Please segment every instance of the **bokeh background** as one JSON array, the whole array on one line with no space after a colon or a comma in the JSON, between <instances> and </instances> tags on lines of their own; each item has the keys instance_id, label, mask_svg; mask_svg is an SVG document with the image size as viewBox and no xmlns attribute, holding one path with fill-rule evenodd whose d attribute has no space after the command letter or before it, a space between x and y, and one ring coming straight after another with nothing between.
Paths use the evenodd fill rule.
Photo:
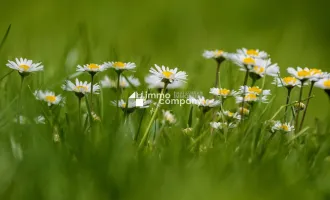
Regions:
<instances>
[{"instance_id":1,"label":"bokeh background","mask_svg":"<svg viewBox=\"0 0 330 200\"><path fill-rule=\"evenodd\" d=\"M294 0L166 0L48 0L0 0L0 38L4 34L9 24L12 24L11 32L0 54L0 77L9 71L5 65L8 59L24 57L43 62L46 72L34 75L40 78L31 80L33 88L39 87L53 89L59 91L64 79L75 72L76 65L92 62L99 63L106 61L118 60L135 62L138 66L136 74L142 82L149 69L154 63L180 67L189 74L188 90L202 91L206 94L213 85L215 74L215 62L201 58L202 50L217 48L232 52L241 47L261 49L269 53L273 61L278 63L284 76L288 66L306 66L329 71L330 21L329 2L324 0L320 1ZM301 154L292 154L281 163L283 154L276 157L279 162L267 159L262 167L256 168L237 158L235 153L217 152L206 157L199 163L188 163L189 170L181 166L181 155L170 155L163 163L153 162L151 166L148 158L136 164L134 152L126 154L122 147L110 153L105 145L100 152L87 153L83 163L71 163L72 159L59 154L49 141L36 142L32 137L28 142L34 147L25 153L26 159L21 165L16 164L9 152L1 150L0 163L0 193L6 190L5 199L106 199L110 196L115 199L203 199L221 196L224 199L283 199L283 193L289 199L322 199L327 196L316 196L317 190L309 189L317 185L319 190L329 191L329 173L320 175L318 179L306 178L307 163L301 163L302 168L295 165ZM313 126L316 117L322 119L326 116L329 106L326 95L320 89L315 89L306 120L308 125ZM236 89L243 81L243 73L238 71L238 67L226 62L222 68L221 77L223 86ZM276 96L275 103L271 109L277 110L279 105L284 104L286 92L281 89L275 91L275 87L270 84L272 79L268 78L266 83ZM8 90L19 91L19 76L15 74L8 77L4 87ZM2 109L16 96L15 92L6 92L7 97L0 99ZM0 150L5 144L4 135L0 143ZM221 184L214 185L218 178L222 180ZM103 158L109 158L106 164ZM35 101L31 96L30 102Z\"/></svg>"}]
</instances>

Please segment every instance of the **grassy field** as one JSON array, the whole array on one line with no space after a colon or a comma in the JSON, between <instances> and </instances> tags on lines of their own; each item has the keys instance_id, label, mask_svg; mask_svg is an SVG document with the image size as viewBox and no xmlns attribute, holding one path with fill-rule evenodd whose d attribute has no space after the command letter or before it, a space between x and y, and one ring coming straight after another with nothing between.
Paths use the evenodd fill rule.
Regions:
<instances>
[{"instance_id":1,"label":"grassy field","mask_svg":"<svg viewBox=\"0 0 330 200\"><path fill-rule=\"evenodd\" d=\"M143 92L148 88L143 79L154 64L166 65L187 72L188 76L186 87L177 91L196 91L209 98L214 97L208 93L215 80L216 62L202 57L203 50L219 48L232 53L243 47L260 49L269 53L273 61L279 64L283 76L287 75L286 67L304 66L330 71L328 54L330 27L326 2L318 4L305 1L271 1L251 0L220 1L212 0L174 1L129 0L125 1L54 1L8 1L0 0L0 41L11 23L11 29L0 50L0 200L35 199L55 200L62 199L208 199L330 199L330 158L329 115L330 105L326 94L319 88L314 89L302 131L295 134L270 133L264 122L272 118L286 100L286 89L272 86L273 77L266 77L264 88L271 90L270 103L257 105L247 119L225 137L223 132L218 132L212 138L209 123L213 118L214 109L208 112L204 119L196 106L191 113L192 125L198 136L203 135L199 149L196 144L196 136L181 132L189 123L191 105L162 105L161 109L171 110L177 121L174 125L161 126L162 111L159 112L156 129L153 123L146 145L139 146L155 106L144 110L137 110L125 120L124 113L109 102L116 100L118 92L104 87L99 95L94 95L93 109L101 121L88 122L90 102L82 100L80 121L78 102L74 94L60 89L67 79L74 80L77 65L110 61L134 62L137 66L134 72L126 71L124 75L135 75L142 83L137 89L127 88L120 94L124 100L135 91ZM7 76L10 70L6 65L8 61L22 57L44 64L44 71L31 74L26 77L20 90L20 75L15 71ZM221 86L237 90L243 83L244 75L235 64L226 60L221 66ZM36 89L52 90L66 98L64 106L51 109L33 96ZM117 74L111 69L96 74L94 82L99 82L106 74L115 80ZM40 114L46 115L46 124L36 124L33 119ZM25 123L15 123L18 112L29 120ZM91 81L88 72L77 75L80 80ZM295 87L291 101L298 100L299 89ZM225 109L236 108L233 100L224 105ZM285 110L281 110L273 119L279 120ZM307 86L302 99L308 98ZM140 132L136 142L131 138ZM264 79L256 82L261 88ZM152 142L155 133L157 140Z\"/></svg>"}]
</instances>

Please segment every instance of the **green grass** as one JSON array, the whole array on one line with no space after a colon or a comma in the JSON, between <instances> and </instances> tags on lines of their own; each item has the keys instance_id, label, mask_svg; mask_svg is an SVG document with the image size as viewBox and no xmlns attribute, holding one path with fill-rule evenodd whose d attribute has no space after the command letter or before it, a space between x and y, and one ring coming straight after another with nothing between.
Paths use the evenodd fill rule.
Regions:
<instances>
[{"instance_id":1,"label":"green grass","mask_svg":"<svg viewBox=\"0 0 330 200\"><path fill-rule=\"evenodd\" d=\"M221 48L231 52L240 47L257 48L270 52L273 62L278 62L283 74L288 66L310 66L329 71L328 61L329 31L328 12L323 4L279 1L268 1L266 6L262 0L225 2L212 0L176 1L69 1L13 1L1 2L0 39L4 36L10 23L11 28L6 41L0 43L0 200L36 199L178 199L328 199L330 195L330 162L329 158L330 144L328 123L329 103L325 94L319 89L314 90L304 127L309 129L293 138L279 132L267 143L270 133L263 126L285 102L286 91L270 84L272 80L268 76L265 87L272 90L271 103L258 106L244 124L230 133L226 144L218 132L213 147L209 146L210 131L208 123L212 119L211 110L206 117L206 122L198 134L207 134L202 143L206 148L201 152L191 150L191 136L181 133L189 121L190 105L162 107L173 111L179 123L171 127L165 126L159 134L156 145L144 147L138 151L138 144L132 140L132 134L136 133L143 117L139 138L139 142L150 118L150 109L135 111L125 125L122 111L117 118L116 109L109 102L116 99L116 93L109 89L103 90L101 95L94 96L97 114L101 116L101 122L95 122L91 128L84 132L79 131L77 98L73 94L62 91L61 84L74 73L77 65L92 62L100 63L115 60L130 61L138 64L135 74L143 83L143 78L154 63L167 65L172 67L177 66L188 73L188 83L184 91L199 91L209 98L208 91L214 85L215 62L203 59L201 54L204 49ZM24 57L43 62L46 71L28 76L24 82L21 99L21 113L30 119L31 124L19 125L13 122L18 109L20 77L17 71L4 76L11 71L4 64L16 57ZM55 111L50 115L47 107L34 99L33 91L37 89L49 89L65 95L66 103L64 107ZM244 73L239 71L237 66L227 61L221 67L221 83L224 87L236 89L243 83ZM54 126L33 124L33 118L44 112L55 118ZM200 114L195 106L192 117L192 126L198 126ZM97 82L106 74L115 78L115 73L110 70L96 75ZM122 95L124 99L135 90L127 88ZM88 107L83 99L82 114L88 114ZM233 102L226 102L225 109L235 108ZM79 79L90 80L88 74L81 74ZM60 142L54 142L54 134L60 136ZM298 99L298 90L294 90L294 100ZM144 84L137 89L142 92L146 88ZM308 98L306 87L303 98ZM284 115L281 111L275 120ZM84 117L83 124L89 126Z\"/></svg>"}]
</instances>

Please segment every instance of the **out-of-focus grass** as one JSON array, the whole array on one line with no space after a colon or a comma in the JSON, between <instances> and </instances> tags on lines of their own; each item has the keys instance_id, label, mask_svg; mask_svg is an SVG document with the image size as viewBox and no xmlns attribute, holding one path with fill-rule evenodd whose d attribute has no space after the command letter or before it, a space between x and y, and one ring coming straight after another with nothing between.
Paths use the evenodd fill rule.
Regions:
<instances>
[{"instance_id":1,"label":"out-of-focus grass","mask_svg":"<svg viewBox=\"0 0 330 200\"><path fill-rule=\"evenodd\" d=\"M65 141L58 143L52 143L52 131L46 126L27 125L20 127L12 123L16 109L16 101L19 90L19 77L16 72L1 82L0 99L0 199L190 199L327 199L329 195L329 162L323 160L329 152L328 138L319 130L310 132L303 145L284 145L278 137L269 147L262 160L251 159L251 138L237 149L239 134L228 144L220 144L208 152L197 157L181 146L184 140L179 127L169 130L173 135L170 145L157 149L156 153L139 155L129 137L125 137L127 129L114 119L115 111L109 104L109 100L115 100L113 93L107 91L104 95L104 119L93 136L86 136L76 131L77 113L76 100L73 95L67 95L67 105L63 111L68 113L70 125L64 121ZM43 62L46 71L27 78L27 83L33 90L39 88L61 91L60 86L65 78L73 73L77 64L118 60L137 62L138 67L136 74L142 80L151 65L156 63L179 67L189 74L189 90L204 91L205 96L213 83L215 62L204 60L201 56L202 50L210 48L222 48L230 52L241 47L261 48L271 54L273 62L278 62L283 74L288 66L309 66L328 70L328 50L330 29L326 2L320 3L304 1L269 1L253 0L219 1L213 0L173 1L63 1L1 1L0 35L5 32L10 23L12 30L0 54L0 77L9 71L5 66L6 61L20 56ZM322 91L315 90L316 97L312 99L307 118L307 124L314 127L314 117L324 119L329 106ZM241 84L243 76L236 66L226 63L222 69L222 80L226 87L236 88ZM26 86L23 95L23 113L31 118L41 113L41 108ZM271 109L276 110L285 100L285 92L278 90L276 99ZM183 124L187 119L188 109L174 107L175 113ZM21 146L24 155L21 161L19 151L11 146L10 139ZM119 137L116 141L111 140L115 131ZM133 117L137 121L139 112ZM88 76L82 75L86 80Z\"/></svg>"}]
</instances>

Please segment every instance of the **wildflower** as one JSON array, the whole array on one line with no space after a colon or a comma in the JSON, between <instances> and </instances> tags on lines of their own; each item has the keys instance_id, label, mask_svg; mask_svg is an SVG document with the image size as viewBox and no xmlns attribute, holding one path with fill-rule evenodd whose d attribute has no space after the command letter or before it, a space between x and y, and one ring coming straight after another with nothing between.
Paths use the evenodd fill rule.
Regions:
<instances>
[{"instance_id":1,"label":"wildflower","mask_svg":"<svg viewBox=\"0 0 330 200\"><path fill-rule=\"evenodd\" d=\"M211 88L210 90L210 94L212 94L216 96L220 96L224 98L226 98L230 96L236 96L237 94L238 93L233 90L231 90L224 88Z\"/></svg>"},{"instance_id":2,"label":"wildflower","mask_svg":"<svg viewBox=\"0 0 330 200\"><path fill-rule=\"evenodd\" d=\"M233 123L229 123L229 125L227 122L221 123L223 122L211 122L210 124L212 128L217 129L222 129L226 128L231 129L237 127L237 125Z\"/></svg>"},{"instance_id":3,"label":"wildflower","mask_svg":"<svg viewBox=\"0 0 330 200\"><path fill-rule=\"evenodd\" d=\"M239 96L237 96L236 99L236 103L242 103L244 98L244 102L250 103L257 102L267 103L267 96L260 96L254 93L248 93L243 96L245 97Z\"/></svg>"},{"instance_id":4,"label":"wildflower","mask_svg":"<svg viewBox=\"0 0 330 200\"><path fill-rule=\"evenodd\" d=\"M164 82L166 84L170 84L176 81L183 82L184 82L187 80L187 76L186 72L182 71L178 71L178 68L171 69L168 67L163 66L159 67L160 66L156 65L155 66L156 69L152 68L149 70L151 74L156 75L154 76L158 78L154 80L156 81L156 83L160 82Z\"/></svg>"},{"instance_id":5,"label":"wildflower","mask_svg":"<svg viewBox=\"0 0 330 200\"><path fill-rule=\"evenodd\" d=\"M206 98L202 96L198 96L198 98L197 99L191 96L188 97L190 98L188 98L191 104L197 105L198 106L203 109L203 111L204 113L211 109L211 108L215 107L220 106L221 102L221 101L213 99L204 99Z\"/></svg>"},{"instance_id":6,"label":"wildflower","mask_svg":"<svg viewBox=\"0 0 330 200\"><path fill-rule=\"evenodd\" d=\"M253 57L242 54L231 54L229 57L230 61L231 59L235 64L239 66L241 71L251 70L256 63L256 59Z\"/></svg>"},{"instance_id":7,"label":"wildflower","mask_svg":"<svg viewBox=\"0 0 330 200\"><path fill-rule=\"evenodd\" d=\"M274 84L278 86L279 87L285 87L289 89L291 89L295 87L296 86L300 86L301 84L300 80L297 79L297 78L290 76L289 77L279 78L275 78L272 84Z\"/></svg>"},{"instance_id":8,"label":"wildflower","mask_svg":"<svg viewBox=\"0 0 330 200\"><path fill-rule=\"evenodd\" d=\"M246 86L241 86L239 90L239 94L244 94L249 93L259 95L267 96L271 95L271 94L270 90L263 90L257 86L250 87Z\"/></svg>"},{"instance_id":9,"label":"wildflower","mask_svg":"<svg viewBox=\"0 0 330 200\"><path fill-rule=\"evenodd\" d=\"M111 68L115 70L120 73L121 72L127 70L132 70L136 68L136 64L131 62L126 63L122 62L106 62L102 65L104 65L108 68Z\"/></svg>"},{"instance_id":10,"label":"wildflower","mask_svg":"<svg viewBox=\"0 0 330 200\"><path fill-rule=\"evenodd\" d=\"M286 132L290 132L294 130L294 126L292 126L288 123L281 123L280 121L276 121L272 127L271 128L272 132L281 131Z\"/></svg>"},{"instance_id":11,"label":"wildflower","mask_svg":"<svg viewBox=\"0 0 330 200\"><path fill-rule=\"evenodd\" d=\"M149 75L145 77L145 82L148 84L148 88L157 88L159 89L164 88L165 83L160 81L158 77L154 75ZM176 89L184 87L185 83L186 82L180 81L174 81L166 87L168 88L166 89Z\"/></svg>"},{"instance_id":12,"label":"wildflower","mask_svg":"<svg viewBox=\"0 0 330 200\"><path fill-rule=\"evenodd\" d=\"M189 127L187 128L186 128L182 130L184 132L182 133L188 134L192 132L193 130L194 129Z\"/></svg>"},{"instance_id":13,"label":"wildflower","mask_svg":"<svg viewBox=\"0 0 330 200\"><path fill-rule=\"evenodd\" d=\"M241 118L240 114L237 112L224 111L221 113L222 112L218 112L218 115L222 115L223 114L226 118L231 119L235 119L240 120Z\"/></svg>"},{"instance_id":14,"label":"wildflower","mask_svg":"<svg viewBox=\"0 0 330 200\"><path fill-rule=\"evenodd\" d=\"M238 110L239 114L244 116L249 115L250 112L249 109L241 107L238 109L239 111Z\"/></svg>"},{"instance_id":15,"label":"wildflower","mask_svg":"<svg viewBox=\"0 0 330 200\"><path fill-rule=\"evenodd\" d=\"M77 71L80 72L87 72L91 74L92 76L96 74L97 72L101 72L107 69L106 65L102 65L91 63L92 64L87 64L82 66L78 65L77 67Z\"/></svg>"},{"instance_id":16,"label":"wildflower","mask_svg":"<svg viewBox=\"0 0 330 200\"><path fill-rule=\"evenodd\" d=\"M315 83L315 86L324 90L329 96L330 98L330 77L326 78L324 78L320 80Z\"/></svg>"},{"instance_id":17,"label":"wildflower","mask_svg":"<svg viewBox=\"0 0 330 200\"><path fill-rule=\"evenodd\" d=\"M38 124L45 124L46 122L45 121L45 117L42 115L40 115L35 118L34 119L35 123Z\"/></svg>"},{"instance_id":18,"label":"wildflower","mask_svg":"<svg viewBox=\"0 0 330 200\"><path fill-rule=\"evenodd\" d=\"M63 97L60 95L55 95L55 93L51 91L44 91L38 90L34 92L34 96L35 96L37 100L43 101L47 103L49 105L47 106L56 105L63 101Z\"/></svg>"},{"instance_id":19,"label":"wildflower","mask_svg":"<svg viewBox=\"0 0 330 200\"><path fill-rule=\"evenodd\" d=\"M127 88L131 86L132 85L134 87L138 87L140 85L140 81L136 78L133 76L128 76L126 81L126 77L120 76L120 79L119 84L120 88ZM112 80L107 76L105 76L100 82L101 87L104 88L117 88L117 81Z\"/></svg>"},{"instance_id":20,"label":"wildflower","mask_svg":"<svg viewBox=\"0 0 330 200\"><path fill-rule=\"evenodd\" d=\"M217 50L205 50L203 53L203 57L207 59L214 59L219 63L223 62L226 58L228 58L229 53L222 51L224 50L219 50L215 49Z\"/></svg>"},{"instance_id":21,"label":"wildflower","mask_svg":"<svg viewBox=\"0 0 330 200\"><path fill-rule=\"evenodd\" d=\"M21 59L16 58L15 61L12 61L8 60L8 63L5 65L10 68L18 71L21 76L25 76L28 75L33 72L43 71L44 68L42 64L41 66L41 63L33 63L33 61L31 60L20 58Z\"/></svg>"},{"instance_id":22,"label":"wildflower","mask_svg":"<svg viewBox=\"0 0 330 200\"><path fill-rule=\"evenodd\" d=\"M256 61L249 71L251 79L257 80L265 76L265 75L272 76L274 77L278 75L279 71L279 65L278 67L277 63L273 64L271 63L271 59L264 60L262 59L256 59ZM246 71L245 67L244 69L243 67L242 70Z\"/></svg>"},{"instance_id":23,"label":"wildflower","mask_svg":"<svg viewBox=\"0 0 330 200\"><path fill-rule=\"evenodd\" d=\"M19 116L14 118L13 121L14 123L23 124L28 124L29 122L28 118L22 115Z\"/></svg>"},{"instance_id":24,"label":"wildflower","mask_svg":"<svg viewBox=\"0 0 330 200\"><path fill-rule=\"evenodd\" d=\"M92 117L94 121L101 121L100 117L94 112L91 112Z\"/></svg>"},{"instance_id":25,"label":"wildflower","mask_svg":"<svg viewBox=\"0 0 330 200\"><path fill-rule=\"evenodd\" d=\"M90 93L91 91L91 83L86 82L88 81L83 82L76 79L76 80L75 84L70 81L66 81L66 85L65 83L62 87L62 89L67 91L71 91L75 92L76 96L79 98L80 98L84 97L86 93ZM99 90L100 90L100 86L98 84L94 84L96 85L93 85L93 92L94 94L98 94Z\"/></svg>"},{"instance_id":26,"label":"wildflower","mask_svg":"<svg viewBox=\"0 0 330 200\"><path fill-rule=\"evenodd\" d=\"M237 53L240 54L254 58L265 59L269 57L269 56L265 51L261 51L257 49L251 49L241 48L243 49L239 49L238 48Z\"/></svg>"},{"instance_id":27,"label":"wildflower","mask_svg":"<svg viewBox=\"0 0 330 200\"><path fill-rule=\"evenodd\" d=\"M164 119L163 123L168 122L170 124L174 124L176 123L176 119L174 115L169 111L167 111L163 110L163 115Z\"/></svg>"},{"instance_id":28,"label":"wildflower","mask_svg":"<svg viewBox=\"0 0 330 200\"><path fill-rule=\"evenodd\" d=\"M291 67L290 66L287 70L289 74L290 74L300 80L302 83L308 80L314 76L315 76L315 71L314 73L309 70L311 69L305 68L297 67L297 69L295 69Z\"/></svg>"},{"instance_id":29,"label":"wildflower","mask_svg":"<svg viewBox=\"0 0 330 200\"><path fill-rule=\"evenodd\" d=\"M134 99L128 99L128 102L126 102L122 99L118 101L118 107L122 109L124 112L131 113L137 108L148 108L151 103L151 101L149 100L145 100L144 99L143 106L137 106L136 104L136 100ZM114 106L117 106L117 101L113 101L110 103Z\"/></svg>"},{"instance_id":30,"label":"wildflower","mask_svg":"<svg viewBox=\"0 0 330 200\"><path fill-rule=\"evenodd\" d=\"M310 81L315 83L316 82L321 79L325 76L325 73L322 72L322 70L314 68L312 68L309 70L311 74L310 80L309 78Z\"/></svg>"}]
</instances>

